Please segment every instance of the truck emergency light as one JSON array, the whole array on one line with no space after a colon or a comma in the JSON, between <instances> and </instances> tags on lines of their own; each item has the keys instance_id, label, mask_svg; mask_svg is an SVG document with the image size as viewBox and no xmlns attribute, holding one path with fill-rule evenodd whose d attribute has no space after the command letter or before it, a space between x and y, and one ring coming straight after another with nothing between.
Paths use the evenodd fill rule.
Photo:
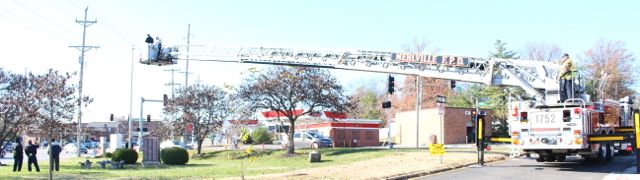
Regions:
<instances>
[{"instance_id":1,"label":"truck emergency light","mask_svg":"<svg viewBox=\"0 0 640 180\"><path fill-rule=\"evenodd\" d=\"M574 130L574 135L576 136L580 136L581 134L581 130Z\"/></svg>"},{"instance_id":2,"label":"truck emergency light","mask_svg":"<svg viewBox=\"0 0 640 180\"><path fill-rule=\"evenodd\" d=\"M574 114L580 114L581 112L581 108L575 108L574 110Z\"/></svg>"}]
</instances>

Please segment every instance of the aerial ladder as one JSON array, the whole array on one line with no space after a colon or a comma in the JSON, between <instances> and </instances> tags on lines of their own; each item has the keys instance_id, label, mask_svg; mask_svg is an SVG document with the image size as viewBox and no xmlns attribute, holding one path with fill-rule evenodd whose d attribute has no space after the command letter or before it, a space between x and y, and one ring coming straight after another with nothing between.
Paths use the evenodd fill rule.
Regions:
<instances>
[{"instance_id":1,"label":"aerial ladder","mask_svg":"<svg viewBox=\"0 0 640 180\"><path fill-rule=\"evenodd\" d=\"M180 46L171 46L164 49L153 59L147 58L141 59L139 63L158 66L176 64L178 59L183 60L187 59L193 61L204 61L262 64L300 66L384 73L419 76L440 79L478 83L494 86L514 86L521 87L540 104L559 101L557 78L558 65L550 62L523 60L440 55L433 55L414 53L342 49L322 49L263 47L224 47L192 46L189 53L183 52Z\"/></svg>"},{"instance_id":2,"label":"aerial ladder","mask_svg":"<svg viewBox=\"0 0 640 180\"><path fill-rule=\"evenodd\" d=\"M404 52L379 51L348 49L294 48L282 47L262 47L203 46L190 46L189 52L184 52L181 46L170 46L160 50L149 48L150 57L139 59L142 64L163 66L177 64L178 60L221 62L299 66L394 74L418 76L439 79L477 83L491 86L520 87L533 98L533 103L529 106L535 108L558 108L577 107L586 108L585 100L571 99L564 102L560 102L558 75L559 71L559 65L552 62L512 59L491 58L448 55L438 55ZM584 142L599 144L603 148L605 144L629 142L633 143L634 150L640 149L640 145L635 138L640 132L637 125L639 116L636 109L634 115L635 123L629 123L625 126L618 127L615 132L603 134L585 134ZM486 137L478 136L479 163L481 164L486 142L490 141L515 143L515 137Z\"/></svg>"}]
</instances>

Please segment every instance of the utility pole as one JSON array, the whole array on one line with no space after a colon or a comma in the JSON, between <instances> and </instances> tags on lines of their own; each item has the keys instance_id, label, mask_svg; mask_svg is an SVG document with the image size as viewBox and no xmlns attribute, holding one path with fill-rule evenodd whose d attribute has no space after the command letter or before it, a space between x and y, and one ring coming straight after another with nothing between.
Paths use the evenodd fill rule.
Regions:
<instances>
[{"instance_id":1,"label":"utility pole","mask_svg":"<svg viewBox=\"0 0 640 180\"><path fill-rule=\"evenodd\" d=\"M163 71L171 72L171 80L170 82L165 84L165 86L170 86L171 88L171 98L173 99L175 95L174 91L175 89L175 85L182 85L178 83L175 83L174 78L174 73L180 69L167 69Z\"/></svg>"},{"instance_id":2,"label":"utility pole","mask_svg":"<svg viewBox=\"0 0 640 180\"><path fill-rule=\"evenodd\" d=\"M78 113L77 138L76 142L77 150L77 157L80 157L80 152L81 130L82 108L82 92L83 76L84 62L84 58L85 52L91 49L95 48L99 48L99 46L86 46L86 28L91 25L98 22L96 20L92 21L87 21L87 15L88 7L86 7L84 15L84 20L81 21L77 20L75 21L83 26L82 45L80 46L68 46L71 47L76 48L81 51L80 60L80 78L78 88L79 96Z\"/></svg>"},{"instance_id":3,"label":"utility pole","mask_svg":"<svg viewBox=\"0 0 640 180\"><path fill-rule=\"evenodd\" d=\"M132 54L131 63L130 82L130 100L129 98L130 103L128 119L128 141L129 147L126 148L131 148L132 136L132 128L133 116L132 111L133 107L133 86L134 66L134 58L135 48L132 44ZM118 133L119 135L119 130Z\"/></svg>"},{"instance_id":4,"label":"utility pole","mask_svg":"<svg viewBox=\"0 0 640 180\"><path fill-rule=\"evenodd\" d=\"M190 24L188 24L187 42L186 57L186 69L184 73L185 73L185 87L188 87L188 78L190 73L189 72L189 62L190 42Z\"/></svg>"},{"instance_id":5,"label":"utility pole","mask_svg":"<svg viewBox=\"0 0 640 180\"><path fill-rule=\"evenodd\" d=\"M416 76L416 113L416 149L420 148L419 147L419 135L420 137L419 128L419 117L421 106L421 102L422 86L422 82L419 75L418 77L416 74L415 78Z\"/></svg>"}]
</instances>

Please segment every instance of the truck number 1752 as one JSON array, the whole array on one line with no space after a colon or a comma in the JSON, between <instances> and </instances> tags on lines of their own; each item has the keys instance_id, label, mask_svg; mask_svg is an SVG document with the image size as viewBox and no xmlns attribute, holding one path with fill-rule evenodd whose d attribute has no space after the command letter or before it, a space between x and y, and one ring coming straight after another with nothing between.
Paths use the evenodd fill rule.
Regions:
<instances>
[{"instance_id":1,"label":"truck number 1752","mask_svg":"<svg viewBox=\"0 0 640 180\"><path fill-rule=\"evenodd\" d=\"M553 114L541 114L539 115L535 115L535 122L538 123L555 123L555 115Z\"/></svg>"}]
</instances>

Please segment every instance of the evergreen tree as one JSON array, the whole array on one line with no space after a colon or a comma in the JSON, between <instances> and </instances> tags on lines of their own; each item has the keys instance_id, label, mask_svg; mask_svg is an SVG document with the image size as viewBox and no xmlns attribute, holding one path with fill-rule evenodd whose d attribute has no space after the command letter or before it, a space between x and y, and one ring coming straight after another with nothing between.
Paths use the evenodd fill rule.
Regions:
<instances>
[{"instance_id":1,"label":"evergreen tree","mask_svg":"<svg viewBox=\"0 0 640 180\"><path fill-rule=\"evenodd\" d=\"M523 96L526 94L522 88L488 87L484 87L478 94L480 95L479 99L484 102L485 102L486 106L482 108L487 108L492 110L494 115L493 120L499 122L493 128L493 135L509 135L508 131L507 110L508 96L513 94ZM517 52L511 51L505 47L507 43L502 41L498 39L494 44L495 48L495 52L490 52L490 57L494 58L513 59L518 59Z\"/></svg>"},{"instance_id":2,"label":"evergreen tree","mask_svg":"<svg viewBox=\"0 0 640 180\"><path fill-rule=\"evenodd\" d=\"M495 48L495 52L488 52L490 53L490 57L496 58L511 59L518 59L519 57L516 52L507 50L507 48L505 47L507 43L502 41L498 39L494 44Z\"/></svg>"}]
</instances>

